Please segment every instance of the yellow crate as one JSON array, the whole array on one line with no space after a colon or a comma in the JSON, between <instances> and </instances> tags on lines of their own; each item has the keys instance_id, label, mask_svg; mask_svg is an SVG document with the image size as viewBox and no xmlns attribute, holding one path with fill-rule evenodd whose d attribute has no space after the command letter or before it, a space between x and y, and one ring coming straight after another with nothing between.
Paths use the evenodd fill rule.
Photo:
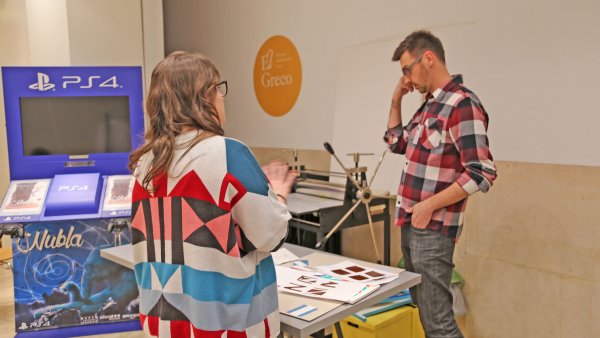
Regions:
<instances>
[{"instance_id":1,"label":"yellow crate","mask_svg":"<svg viewBox=\"0 0 600 338\"><path fill-rule=\"evenodd\" d=\"M366 323L353 316L350 316L341 321L340 324L344 338L424 338L425 336L419 318L418 309L411 306L404 306L399 308L368 317ZM337 338L337 333L333 327L333 337Z\"/></svg>"}]
</instances>

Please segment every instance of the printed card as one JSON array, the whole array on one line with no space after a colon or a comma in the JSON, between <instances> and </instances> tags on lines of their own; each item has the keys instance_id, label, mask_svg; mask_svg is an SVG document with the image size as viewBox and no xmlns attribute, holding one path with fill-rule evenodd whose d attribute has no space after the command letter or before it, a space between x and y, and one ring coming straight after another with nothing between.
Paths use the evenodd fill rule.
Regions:
<instances>
[{"instance_id":1,"label":"printed card","mask_svg":"<svg viewBox=\"0 0 600 338\"><path fill-rule=\"evenodd\" d=\"M318 266L317 269L322 272L345 280L370 284L384 284L393 280L398 277L398 274L389 272L382 270L373 268L366 266L359 265L351 261L344 261L342 262L328 266Z\"/></svg>"},{"instance_id":2,"label":"printed card","mask_svg":"<svg viewBox=\"0 0 600 338\"><path fill-rule=\"evenodd\" d=\"M277 280L278 289L281 291L311 297L336 300L346 302L353 303L376 290L379 286L372 286L354 282L344 281L318 273L280 266L276 266Z\"/></svg>"}]
</instances>

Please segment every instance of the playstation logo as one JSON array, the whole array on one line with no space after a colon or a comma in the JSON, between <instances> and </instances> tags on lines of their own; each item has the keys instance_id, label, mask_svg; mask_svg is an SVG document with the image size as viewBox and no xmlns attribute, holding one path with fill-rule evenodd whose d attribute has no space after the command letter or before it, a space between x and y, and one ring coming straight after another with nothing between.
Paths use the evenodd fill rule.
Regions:
<instances>
[{"instance_id":1,"label":"playstation logo","mask_svg":"<svg viewBox=\"0 0 600 338\"><path fill-rule=\"evenodd\" d=\"M30 89L36 89L40 91L46 91L55 88L55 84L49 82L49 76L46 74L38 72L37 75L37 82L30 85L29 86Z\"/></svg>"}]
</instances>

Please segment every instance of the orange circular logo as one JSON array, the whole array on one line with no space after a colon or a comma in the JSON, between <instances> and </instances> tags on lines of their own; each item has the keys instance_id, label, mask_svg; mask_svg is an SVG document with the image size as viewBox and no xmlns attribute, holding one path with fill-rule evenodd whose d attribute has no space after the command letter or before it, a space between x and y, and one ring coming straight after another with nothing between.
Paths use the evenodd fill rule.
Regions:
<instances>
[{"instance_id":1,"label":"orange circular logo","mask_svg":"<svg viewBox=\"0 0 600 338\"><path fill-rule=\"evenodd\" d=\"M271 37L264 42L257 54L254 66L254 87L256 96L259 103L263 110L270 115L275 116L281 116L287 114L294 105L299 95L302 81L302 72L300 58L296 48L292 42L286 37L277 35Z\"/></svg>"}]
</instances>

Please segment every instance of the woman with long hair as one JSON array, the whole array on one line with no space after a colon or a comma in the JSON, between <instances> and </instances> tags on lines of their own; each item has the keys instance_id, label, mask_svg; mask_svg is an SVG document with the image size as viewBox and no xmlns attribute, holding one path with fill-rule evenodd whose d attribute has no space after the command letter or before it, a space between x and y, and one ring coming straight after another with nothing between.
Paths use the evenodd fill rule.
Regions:
<instances>
[{"instance_id":1,"label":"woman with long hair","mask_svg":"<svg viewBox=\"0 0 600 338\"><path fill-rule=\"evenodd\" d=\"M290 217L285 202L295 176L284 164L277 163L261 168L247 146L236 140L224 137L223 126L225 122L224 97L227 93L227 81L222 81L214 64L202 55L183 52L174 52L161 61L153 70L146 106L148 125L143 145L130 155L129 167L136 179L133 191L132 226L135 272L140 294L140 319L145 333L155 337L276 337L279 333L279 321L275 269L270 253L282 244L287 233L287 223Z\"/></svg>"}]
</instances>

